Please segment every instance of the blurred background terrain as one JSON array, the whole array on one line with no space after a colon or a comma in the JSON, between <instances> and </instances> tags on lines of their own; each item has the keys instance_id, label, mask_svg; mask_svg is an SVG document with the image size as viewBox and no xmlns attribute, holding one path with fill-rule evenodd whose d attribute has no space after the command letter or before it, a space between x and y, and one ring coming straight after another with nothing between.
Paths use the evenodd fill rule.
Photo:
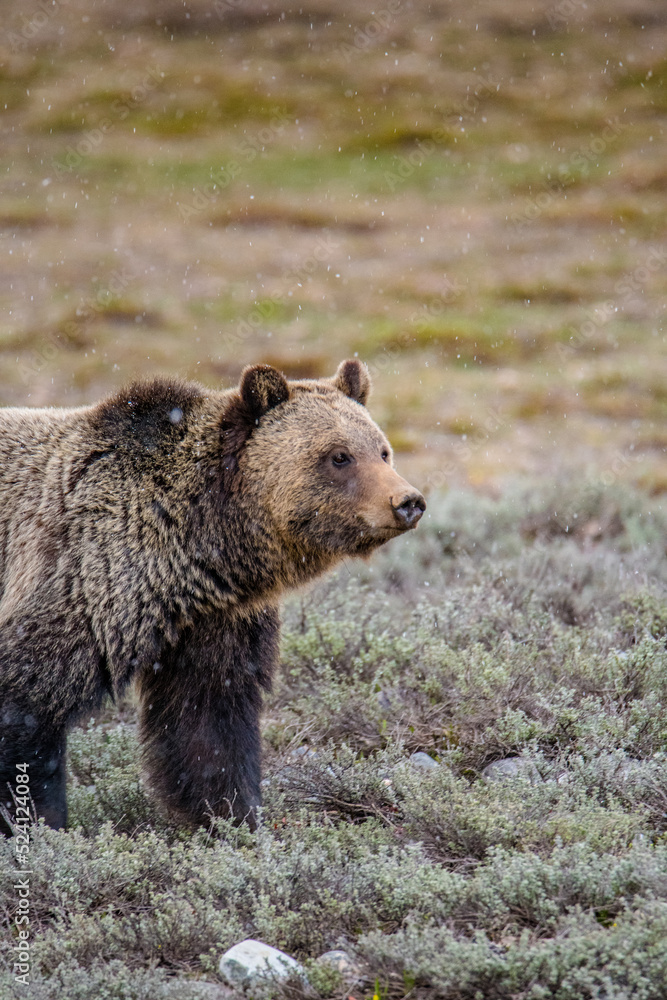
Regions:
<instances>
[{"instance_id":1,"label":"blurred background terrain","mask_svg":"<svg viewBox=\"0 0 667 1000\"><path fill-rule=\"evenodd\" d=\"M510 475L576 465L659 492L667 487L665 296L667 285L665 90L667 21L660 4L647 0L478 3L393 0L288 7L272 0L58 2L3 4L0 44L2 104L0 403L68 406L90 401L140 374L179 373L216 387L232 385L246 362L271 361L295 377L330 374L340 359L358 353L375 375L374 415L389 431L403 471L426 489L452 484L494 485Z\"/></svg>"}]
</instances>

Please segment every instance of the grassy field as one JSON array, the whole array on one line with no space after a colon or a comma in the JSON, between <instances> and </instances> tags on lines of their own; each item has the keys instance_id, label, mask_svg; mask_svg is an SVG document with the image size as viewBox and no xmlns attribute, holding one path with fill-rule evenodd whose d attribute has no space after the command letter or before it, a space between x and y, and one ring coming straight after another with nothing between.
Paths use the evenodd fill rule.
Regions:
<instances>
[{"instance_id":1,"label":"grassy field","mask_svg":"<svg viewBox=\"0 0 667 1000\"><path fill-rule=\"evenodd\" d=\"M269 2L153 3L90 5L71 0L47 15L4 4L2 85L5 98L0 215L5 247L1 279L0 382L3 403L63 404L90 401L139 373L178 372L212 385L231 384L248 361L275 361L293 374L328 374L342 357L358 352L377 372L374 411L405 455L406 474L461 484L500 483L508 473L549 470L562 460L608 465L628 458L623 478L660 490L666 485L664 308L667 272L665 135L667 23L651 0L605 4L463 3L330 4L319 0L302 12ZM465 433L479 444L460 448Z\"/></svg>"},{"instance_id":2,"label":"grassy field","mask_svg":"<svg viewBox=\"0 0 667 1000\"><path fill-rule=\"evenodd\" d=\"M530 2L387 0L285 6L270 0L0 3L0 167L0 404L69 405L92 401L139 375L177 373L216 387L233 385L246 362L271 362L293 376L331 375L342 358L359 354L376 382L370 409L395 446L398 469L427 494L430 507L416 535L390 546L368 566L351 565L286 607L282 673L265 717L266 821L256 836L220 824L216 838L170 827L141 781L132 696L71 736L71 831L39 831L32 852L32 981L28 992L11 977L13 934L1 939L0 997L45 1000L195 1000L196 979L215 983L218 955L242 937L257 936L306 962L310 985L290 983L275 995L426 1000L646 1000L663 997L667 978L667 633L665 548L667 471L665 308L667 285L667 16L653 0ZM337 944L353 955L367 978L351 990L312 962ZM515 780L488 781L483 769L508 757L520 757ZM430 754L439 766L423 773L408 762L416 750ZM1 914L10 927L15 892L5 883Z\"/></svg>"}]
</instances>

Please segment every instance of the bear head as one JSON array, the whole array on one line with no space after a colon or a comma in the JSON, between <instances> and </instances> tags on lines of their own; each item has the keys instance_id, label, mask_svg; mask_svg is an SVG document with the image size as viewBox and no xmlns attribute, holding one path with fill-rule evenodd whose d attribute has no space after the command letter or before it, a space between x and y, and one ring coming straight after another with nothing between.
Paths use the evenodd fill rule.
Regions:
<instances>
[{"instance_id":1,"label":"bear head","mask_svg":"<svg viewBox=\"0 0 667 1000\"><path fill-rule=\"evenodd\" d=\"M415 527L427 506L422 495L394 470L391 445L365 409L371 386L367 368L357 360L343 361L333 377L327 379L288 381L282 373L268 365L253 365L243 371L238 393L251 429L239 461L239 471L250 488L260 491L256 498L269 515L284 544L305 561L316 554L336 557L367 554L385 542Z\"/></svg>"}]
</instances>

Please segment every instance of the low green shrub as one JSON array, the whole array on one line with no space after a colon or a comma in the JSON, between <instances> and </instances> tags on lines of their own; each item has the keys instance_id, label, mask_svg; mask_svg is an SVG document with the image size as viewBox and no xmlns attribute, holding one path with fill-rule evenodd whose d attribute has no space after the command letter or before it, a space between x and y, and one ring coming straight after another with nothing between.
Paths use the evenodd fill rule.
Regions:
<instances>
[{"instance_id":1,"label":"low green shrub","mask_svg":"<svg viewBox=\"0 0 667 1000\"><path fill-rule=\"evenodd\" d=\"M493 501L468 495L432 501L419 531L366 564L352 565L286 604L281 669L265 712L265 778L262 823L256 834L219 819L211 831L185 832L162 816L144 782L132 702L105 711L100 720L72 733L69 744L70 830L34 829L30 857L31 995L38 999L195 1000L198 977L215 984L220 954L237 941L253 936L293 954L309 967L309 985L297 980L233 993L256 1000L342 997L342 980L313 963L320 952L341 946L361 965L367 984L354 989L356 999L473 1000L495 998L583 1000L650 1000L664 996L667 907L667 644L663 518L654 501L628 491L575 490L565 484ZM0 996L16 1000L26 992L12 975L15 901L11 880L4 879L0 896L7 932L0 941ZM515 776L491 781L488 764L516 757ZM1 842L0 863L9 872L14 866L12 842ZM415 750L428 752L436 766L426 769L410 759Z\"/></svg>"}]
</instances>

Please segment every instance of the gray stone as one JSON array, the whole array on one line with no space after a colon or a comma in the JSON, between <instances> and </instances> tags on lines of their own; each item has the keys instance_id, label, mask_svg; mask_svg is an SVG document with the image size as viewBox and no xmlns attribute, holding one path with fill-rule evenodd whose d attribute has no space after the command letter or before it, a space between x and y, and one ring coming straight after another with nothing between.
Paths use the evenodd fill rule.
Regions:
<instances>
[{"instance_id":1,"label":"gray stone","mask_svg":"<svg viewBox=\"0 0 667 1000\"><path fill-rule=\"evenodd\" d=\"M317 751L316 751L306 745L301 745L292 752L291 756L294 758L310 759L318 757Z\"/></svg>"},{"instance_id":2,"label":"gray stone","mask_svg":"<svg viewBox=\"0 0 667 1000\"><path fill-rule=\"evenodd\" d=\"M294 958L260 941L248 939L233 946L221 957L219 965L220 974L231 986L245 984L263 978L286 978L293 973L304 974L304 970Z\"/></svg>"},{"instance_id":3,"label":"gray stone","mask_svg":"<svg viewBox=\"0 0 667 1000\"><path fill-rule=\"evenodd\" d=\"M408 762L414 767L424 770L428 770L437 769L440 765L429 755L424 752L416 752L409 757Z\"/></svg>"},{"instance_id":4,"label":"gray stone","mask_svg":"<svg viewBox=\"0 0 667 1000\"><path fill-rule=\"evenodd\" d=\"M222 985L203 981L187 981L187 983L180 983L176 985L175 990L173 994L174 1000L195 1000L229 1000L235 996L234 992ZM166 997L173 996L167 989Z\"/></svg>"},{"instance_id":5,"label":"gray stone","mask_svg":"<svg viewBox=\"0 0 667 1000\"><path fill-rule=\"evenodd\" d=\"M392 698L390 692L382 688L376 695L376 699L379 707L385 711L391 711L393 707Z\"/></svg>"},{"instance_id":6,"label":"gray stone","mask_svg":"<svg viewBox=\"0 0 667 1000\"><path fill-rule=\"evenodd\" d=\"M533 763L521 757L512 757L506 759L493 762L486 766L481 773L483 778L492 782L521 778L528 781L532 784L540 784L542 780Z\"/></svg>"},{"instance_id":7,"label":"gray stone","mask_svg":"<svg viewBox=\"0 0 667 1000\"><path fill-rule=\"evenodd\" d=\"M327 965L341 974L343 978L344 985L349 989L362 981L363 975L360 968L353 961L345 951L341 950L333 950L323 954L316 959L317 963L323 965Z\"/></svg>"}]
</instances>

